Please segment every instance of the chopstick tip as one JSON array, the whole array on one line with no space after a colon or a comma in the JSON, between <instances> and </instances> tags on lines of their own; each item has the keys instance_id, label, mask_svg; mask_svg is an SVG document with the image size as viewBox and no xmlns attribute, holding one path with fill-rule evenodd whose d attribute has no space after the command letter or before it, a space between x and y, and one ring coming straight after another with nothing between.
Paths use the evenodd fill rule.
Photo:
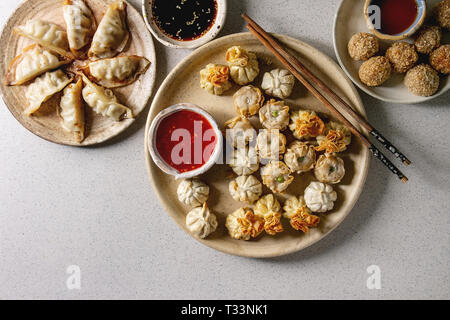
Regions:
<instances>
[{"instance_id":1,"label":"chopstick tip","mask_svg":"<svg viewBox=\"0 0 450 320\"><path fill-rule=\"evenodd\" d=\"M407 159L403 161L404 164L408 166L411 164L411 161Z\"/></svg>"},{"instance_id":2,"label":"chopstick tip","mask_svg":"<svg viewBox=\"0 0 450 320\"><path fill-rule=\"evenodd\" d=\"M404 177L400 180L404 183L407 183L409 181L407 177Z\"/></svg>"}]
</instances>

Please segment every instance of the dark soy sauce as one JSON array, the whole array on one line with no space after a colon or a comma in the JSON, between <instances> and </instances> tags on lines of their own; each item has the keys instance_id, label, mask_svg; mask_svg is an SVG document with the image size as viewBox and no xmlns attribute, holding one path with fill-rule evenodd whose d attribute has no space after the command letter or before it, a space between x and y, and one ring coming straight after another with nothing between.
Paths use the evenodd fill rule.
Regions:
<instances>
[{"instance_id":1,"label":"dark soy sauce","mask_svg":"<svg viewBox=\"0 0 450 320\"><path fill-rule=\"evenodd\" d=\"M417 4L415 0L373 0L371 4L379 6L381 11L381 32L385 34L394 35L403 32L409 28L414 22L418 14L418 9Z\"/></svg>"},{"instance_id":2,"label":"dark soy sauce","mask_svg":"<svg viewBox=\"0 0 450 320\"><path fill-rule=\"evenodd\" d=\"M217 11L217 4L216 0L153 0L152 5L154 21L162 32L173 39L183 41L188 41L196 39L207 33L215 22Z\"/></svg>"}]
</instances>

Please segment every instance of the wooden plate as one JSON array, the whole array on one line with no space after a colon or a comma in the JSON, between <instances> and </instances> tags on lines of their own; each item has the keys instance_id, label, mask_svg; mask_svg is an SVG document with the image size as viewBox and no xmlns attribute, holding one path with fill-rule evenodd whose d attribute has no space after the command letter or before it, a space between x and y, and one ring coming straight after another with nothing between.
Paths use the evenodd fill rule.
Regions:
<instances>
[{"instance_id":1,"label":"wooden plate","mask_svg":"<svg viewBox=\"0 0 450 320\"><path fill-rule=\"evenodd\" d=\"M169 215L186 231L185 216L190 209L178 201L176 191L179 181L163 173L152 161L148 151L148 132L152 119L163 109L171 105L182 102L190 102L198 105L210 113L222 128L225 121L236 116L232 96L238 88L237 85L223 96L214 96L201 89L199 83L199 72L207 63L218 63L225 64L225 52L231 46L238 45L257 53L260 62L261 74L253 83L260 87L263 72L282 66L250 33L241 33L217 39L195 51L178 65L165 80L153 100L146 127L145 149L148 172L155 191ZM229 166L217 164L200 178L210 185L209 207L217 214L219 222L218 230L205 240L197 239L206 245L226 253L250 257L273 257L298 251L318 241L339 225L353 207L360 194L365 181L369 162L369 152L357 139L353 139L349 149L343 155L347 172L342 183L335 188L339 196L333 211L325 215L321 215L322 220L319 227L306 234L299 233L291 228L284 218L283 222L286 231L274 237L265 234L253 241L239 241L230 238L225 227L226 216L245 204L234 201L229 194L230 171ZM335 90L362 114L365 115L365 111L356 89L335 62L316 49L298 40L282 35L275 35L278 39L295 53L318 76ZM293 109L303 108L316 110L331 118L328 111L297 80L292 96L285 101ZM300 195L313 178L312 173L301 175L295 175L295 180L287 190L287 194ZM259 121L255 116L252 121L256 125ZM264 193L270 193L266 187Z\"/></svg>"},{"instance_id":2,"label":"wooden plate","mask_svg":"<svg viewBox=\"0 0 450 320\"><path fill-rule=\"evenodd\" d=\"M369 32L365 19L363 15L364 9L364 1L343 0L339 8L335 18L333 36L335 52L340 65L353 82L362 90L373 97L387 102L408 104L413 103L420 103L437 97L447 92L450 88L450 81L448 76L440 76L440 87L437 93L429 97L423 97L417 96L409 92L406 86L403 84L404 74L393 74L392 77L381 86L377 87L368 87L360 81L358 74L359 68L362 62L351 59L347 49L348 42L353 34L360 32ZM429 0L427 3L427 21L429 21L430 16L434 7L440 0ZM442 44L450 43L450 32L443 30L443 35ZM386 50L393 42L389 41L380 40L381 50ZM408 38L403 40L412 43L412 39ZM429 63L427 59L423 62Z\"/></svg>"},{"instance_id":3,"label":"wooden plate","mask_svg":"<svg viewBox=\"0 0 450 320\"><path fill-rule=\"evenodd\" d=\"M40 19L55 23L65 28L62 10L62 0L28 0L19 6L6 23L0 37L1 48L0 53L0 74L2 78L0 82L0 91L6 105L16 119L28 130L42 138L59 144L80 146L70 134L64 131L60 125L60 120L56 112L61 94L56 95L42 106L40 111L31 117L26 116L23 112L27 105L25 94L27 86L7 87L4 83L4 78L10 62L16 56L21 53L23 49L32 43L32 41L14 34L12 30L16 27L24 24L31 19ZM121 102L131 108L136 117L144 110L151 95L155 80L156 60L153 40L140 14L134 9L132 5L128 4L127 9L128 23L131 34L131 40L126 50L122 55L129 55L134 54L146 57L151 63L150 69L133 84L129 86L113 90ZM120 122L116 122L96 114L91 108L86 107L87 130L86 139L82 142L81 146L93 145L103 142L117 135L126 129L133 123L135 119L127 119ZM88 4L94 12L98 23L112 0L87 0Z\"/></svg>"}]
</instances>

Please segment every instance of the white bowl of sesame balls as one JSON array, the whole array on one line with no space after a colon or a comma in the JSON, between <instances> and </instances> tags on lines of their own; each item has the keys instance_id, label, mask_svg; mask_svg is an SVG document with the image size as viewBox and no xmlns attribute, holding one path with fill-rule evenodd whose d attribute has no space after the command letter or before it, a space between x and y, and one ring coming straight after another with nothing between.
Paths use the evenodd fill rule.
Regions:
<instances>
[{"instance_id":1,"label":"white bowl of sesame balls","mask_svg":"<svg viewBox=\"0 0 450 320\"><path fill-rule=\"evenodd\" d=\"M344 71L359 88L373 97L386 102L408 104L424 102L437 97L447 92L450 87L449 75L450 71L450 0L432 0L426 1L426 18L423 25L412 35L404 39L394 41L378 38L368 27L365 15L364 1L355 2L351 0L343 0L335 17L334 32L334 46L337 58ZM376 0L377 5L394 0Z\"/></svg>"}]
</instances>

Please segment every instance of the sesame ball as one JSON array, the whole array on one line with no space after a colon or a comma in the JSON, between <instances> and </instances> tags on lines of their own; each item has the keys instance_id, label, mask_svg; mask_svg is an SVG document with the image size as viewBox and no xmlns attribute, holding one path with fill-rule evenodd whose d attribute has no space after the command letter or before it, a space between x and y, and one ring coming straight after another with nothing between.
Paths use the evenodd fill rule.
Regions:
<instances>
[{"instance_id":1,"label":"sesame ball","mask_svg":"<svg viewBox=\"0 0 450 320\"><path fill-rule=\"evenodd\" d=\"M440 27L436 26L426 26L421 28L418 33L415 39L414 44L418 52L424 54L430 54L432 51L440 46L442 35L442 31Z\"/></svg>"},{"instance_id":2,"label":"sesame ball","mask_svg":"<svg viewBox=\"0 0 450 320\"><path fill-rule=\"evenodd\" d=\"M450 0L444 0L437 5L435 11L435 16L437 21L441 27L450 30Z\"/></svg>"},{"instance_id":3,"label":"sesame ball","mask_svg":"<svg viewBox=\"0 0 450 320\"><path fill-rule=\"evenodd\" d=\"M431 53L430 58L430 63L433 67L435 69L443 74L450 74L450 45L443 45Z\"/></svg>"},{"instance_id":4,"label":"sesame ball","mask_svg":"<svg viewBox=\"0 0 450 320\"><path fill-rule=\"evenodd\" d=\"M439 86L439 77L437 72L430 66L426 64L421 64L409 70L406 75L403 83L407 86L409 91L415 95L427 97L433 95L438 90Z\"/></svg>"},{"instance_id":5,"label":"sesame ball","mask_svg":"<svg viewBox=\"0 0 450 320\"><path fill-rule=\"evenodd\" d=\"M348 51L351 58L358 61L363 59L363 61L367 60L376 54L379 50L379 43L378 39L374 36L368 33L361 32L356 34L352 36L348 44Z\"/></svg>"},{"instance_id":6,"label":"sesame ball","mask_svg":"<svg viewBox=\"0 0 450 320\"><path fill-rule=\"evenodd\" d=\"M381 56L377 56L369 59L362 64L359 70L359 76L361 81L368 86L378 86L380 85L390 78L391 72L391 65L386 57Z\"/></svg>"},{"instance_id":7,"label":"sesame ball","mask_svg":"<svg viewBox=\"0 0 450 320\"><path fill-rule=\"evenodd\" d=\"M404 42L395 42L386 52L386 57L392 65L395 72L399 73L403 73L407 71L414 66L418 59L418 55L415 49L414 45Z\"/></svg>"}]
</instances>

